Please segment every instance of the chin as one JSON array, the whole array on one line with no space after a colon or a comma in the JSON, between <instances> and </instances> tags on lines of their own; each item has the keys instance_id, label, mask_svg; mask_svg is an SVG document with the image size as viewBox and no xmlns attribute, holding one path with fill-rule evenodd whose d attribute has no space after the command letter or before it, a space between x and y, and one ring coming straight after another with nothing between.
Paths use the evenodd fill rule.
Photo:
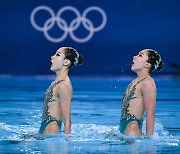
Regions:
<instances>
[{"instance_id":1,"label":"chin","mask_svg":"<svg viewBox=\"0 0 180 154\"><path fill-rule=\"evenodd\" d=\"M132 72L133 70L133 65L131 68Z\"/></svg>"},{"instance_id":2,"label":"chin","mask_svg":"<svg viewBox=\"0 0 180 154\"><path fill-rule=\"evenodd\" d=\"M132 67L131 66L131 71L136 72L136 70Z\"/></svg>"},{"instance_id":3,"label":"chin","mask_svg":"<svg viewBox=\"0 0 180 154\"><path fill-rule=\"evenodd\" d=\"M55 70L51 67L50 70L53 71Z\"/></svg>"}]
</instances>

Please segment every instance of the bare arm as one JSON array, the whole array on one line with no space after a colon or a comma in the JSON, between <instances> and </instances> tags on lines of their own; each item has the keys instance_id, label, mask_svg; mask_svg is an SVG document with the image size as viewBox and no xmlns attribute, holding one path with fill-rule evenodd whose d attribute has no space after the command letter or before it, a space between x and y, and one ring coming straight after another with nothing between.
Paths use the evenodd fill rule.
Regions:
<instances>
[{"instance_id":1,"label":"bare arm","mask_svg":"<svg viewBox=\"0 0 180 154\"><path fill-rule=\"evenodd\" d=\"M143 83L142 88L143 100L146 112L147 112L146 123L146 134L147 136L151 136L153 134L154 124L155 116L155 112L156 96L156 87L154 83L151 79L148 79Z\"/></svg>"},{"instance_id":2,"label":"bare arm","mask_svg":"<svg viewBox=\"0 0 180 154\"><path fill-rule=\"evenodd\" d=\"M58 92L59 98L62 114L64 121L65 134L70 134L71 132L71 89L70 91L69 86L68 84L70 83L63 82L62 83L58 85Z\"/></svg>"}]
</instances>

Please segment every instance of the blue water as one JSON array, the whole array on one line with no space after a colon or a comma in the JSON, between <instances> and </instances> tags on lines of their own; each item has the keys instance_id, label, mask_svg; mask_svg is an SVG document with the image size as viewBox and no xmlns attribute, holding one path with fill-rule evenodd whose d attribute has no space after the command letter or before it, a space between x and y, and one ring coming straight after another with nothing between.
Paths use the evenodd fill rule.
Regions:
<instances>
[{"instance_id":1,"label":"blue water","mask_svg":"<svg viewBox=\"0 0 180 154\"><path fill-rule=\"evenodd\" d=\"M119 133L118 126L120 116L121 98L126 87L132 79L132 77L108 78L72 78L72 84L74 88L72 103L72 134L69 136L64 135L62 131L56 135L44 135L46 136L36 135L40 126L42 109L43 107L43 97L46 89L53 79L53 76L19 77L5 76L0 78L0 153L60 153L64 154L75 153L139 153L180 153L180 100L180 78L164 77L156 77L155 79L157 86L157 95L156 116L155 129L152 139L127 137ZM145 120L143 126L143 132L145 132Z\"/></svg>"}]
</instances>

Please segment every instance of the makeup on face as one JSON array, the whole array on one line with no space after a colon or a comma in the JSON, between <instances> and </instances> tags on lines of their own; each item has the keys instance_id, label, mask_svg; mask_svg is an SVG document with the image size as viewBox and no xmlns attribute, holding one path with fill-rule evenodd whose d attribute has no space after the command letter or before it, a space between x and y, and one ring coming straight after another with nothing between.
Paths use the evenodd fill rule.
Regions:
<instances>
[{"instance_id":1,"label":"makeup on face","mask_svg":"<svg viewBox=\"0 0 180 154\"><path fill-rule=\"evenodd\" d=\"M140 57L145 57L148 61L148 57L146 53L145 52L147 51L144 50L142 51L140 51L137 56Z\"/></svg>"},{"instance_id":2,"label":"makeup on face","mask_svg":"<svg viewBox=\"0 0 180 154\"><path fill-rule=\"evenodd\" d=\"M59 56L64 55L65 57L65 54L60 52L61 51L56 51L55 56Z\"/></svg>"}]
</instances>

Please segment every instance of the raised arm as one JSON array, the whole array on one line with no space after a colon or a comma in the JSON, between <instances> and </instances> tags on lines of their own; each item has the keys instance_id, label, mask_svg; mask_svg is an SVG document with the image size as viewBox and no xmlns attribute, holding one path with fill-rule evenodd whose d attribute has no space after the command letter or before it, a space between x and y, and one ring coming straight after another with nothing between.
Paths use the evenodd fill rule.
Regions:
<instances>
[{"instance_id":1,"label":"raised arm","mask_svg":"<svg viewBox=\"0 0 180 154\"><path fill-rule=\"evenodd\" d=\"M58 92L59 98L62 114L64 121L65 134L70 134L71 132L71 91L69 87L69 83L67 82L61 82L58 86Z\"/></svg>"},{"instance_id":2,"label":"raised arm","mask_svg":"<svg viewBox=\"0 0 180 154\"><path fill-rule=\"evenodd\" d=\"M155 112L156 96L156 86L153 80L151 79L146 79L145 82L143 82L142 88L143 100L146 112L147 112L146 123L146 135L148 136L152 136L154 128Z\"/></svg>"}]
</instances>

